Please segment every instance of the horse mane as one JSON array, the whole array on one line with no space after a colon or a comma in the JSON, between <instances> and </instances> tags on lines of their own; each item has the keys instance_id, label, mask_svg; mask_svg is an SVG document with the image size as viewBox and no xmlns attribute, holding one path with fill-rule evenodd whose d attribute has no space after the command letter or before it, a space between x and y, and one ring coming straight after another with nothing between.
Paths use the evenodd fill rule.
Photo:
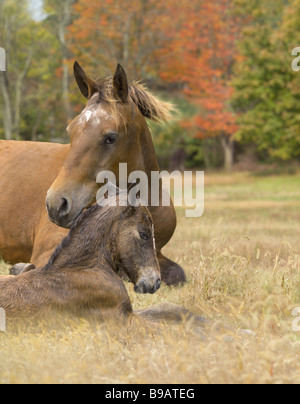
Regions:
<instances>
[{"instance_id":1,"label":"horse mane","mask_svg":"<svg viewBox=\"0 0 300 404\"><path fill-rule=\"evenodd\" d=\"M129 93L132 100L137 105L143 116L154 121L159 122L168 122L172 117L172 113L176 112L173 103L163 101L158 98L151 93L144 84L138 82L134 82L129 88Z\"/></svg>"},{"instance_id":2,"label":"horse mane","mask_svg":"<svg viewBox=\"0 0 300 404\"><path fill-rule=\"evenodd\" d=\"M129 86L129 97L137 106L144 117L159 123L168 122L171 118L176 109L172 103L161 100L150 92L145 85L136 81ZM114 118L118 125L121 119L126 124L125 113L125 108L122 114L122 107L124 108L115 94L112 77L108 77L97 82L99 91L98 103L105 103L108 111Z\"/></svg>"}]
</instances>

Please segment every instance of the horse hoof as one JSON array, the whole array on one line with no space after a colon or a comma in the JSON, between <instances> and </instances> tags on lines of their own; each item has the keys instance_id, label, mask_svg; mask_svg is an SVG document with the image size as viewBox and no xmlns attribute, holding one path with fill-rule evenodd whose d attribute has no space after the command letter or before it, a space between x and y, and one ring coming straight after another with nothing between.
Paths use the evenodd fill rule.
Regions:
<instances>
[{"instance_id":1,"label":"horse hoof","mask_svg":"<svg viewBox=\"0 0 300 404\"><path fill-rule=\"evenodd\" d=\"M15 265L10 269L10 275L12 275L16 276L20 275L25 272L27 272L33 269L35 269L35 266L32 264L19 263Z\"/></svg>"}]
</instances>

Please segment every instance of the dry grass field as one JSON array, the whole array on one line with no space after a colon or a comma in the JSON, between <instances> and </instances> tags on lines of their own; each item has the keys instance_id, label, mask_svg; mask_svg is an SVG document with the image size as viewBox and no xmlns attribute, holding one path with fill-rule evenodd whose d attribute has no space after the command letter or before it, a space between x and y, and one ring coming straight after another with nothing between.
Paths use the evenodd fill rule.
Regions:
<instances>
[{"instance_id":1,"label":"dry grass field","mask_svg":"<svg viewBox=\"0 0 300 404\"><path fill-rule=\"evenodd\" d=\"M300 175L271 177L255 176L245 173L230 174L207 174L206 179L205 214L200 219L186 219L183 210L178 209L178 228L173 240L165 250L166 254L181 264L187 270L188 282L183 288L175 289L164 286L153 296L135 295L131 285L127 285L135 310L165 302L182 305L212 321L212 325L204 332L205 338L188 324L180 326L164 325L151 329L136 324L127 328L110 325L91 324L83 319L76 320L71 318L47 319L37 324L8 325L8 331L0 334L0 383L300 383L300 333L292 330L292 311L300 305ZM1 273L6 273L8 267L3 263L0 268ZM240 329L248 329L254 333L240 334ZM222 332L221 325L226 327Z\"/></svg>"}]
</instances>

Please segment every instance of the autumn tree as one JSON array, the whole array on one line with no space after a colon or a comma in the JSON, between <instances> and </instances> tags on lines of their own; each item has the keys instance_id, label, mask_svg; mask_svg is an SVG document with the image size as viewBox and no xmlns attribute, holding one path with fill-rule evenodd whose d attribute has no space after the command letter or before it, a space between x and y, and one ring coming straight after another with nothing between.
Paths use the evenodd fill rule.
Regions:
<instances>
[{"instance_id":1,"label":"autumn tree","mask_svg":"<svg viewBox=\"0 0 300 404\"><path fill-rule=\"evenodd\" d=\"M163 78L170 81L181 81L184 85L184 92L199 108L198 114L191 120L183 125L187 128L196 127L196 137L204 139L214 137L221 139L224 153L224 164L227 169L231 168L234 158L234 146L233 135L237 131L236 116L231 106L231 97L233 93L231 82L233 75L233 67L239 56L236 44L238 39L241 26L240 18L232 14L232 2L228 0L219 0L211 2L193 0L183 5L182 16L184 16L180 29L173 33L173 39L169 44L169 51L165 54L170 55L166 61L168 68L165 72L160 72ZM172 48L177 50L172 53Z\"/></svg>"},{"instance_id":2,"label":"autumn tree","mask_svg":"<svg viewBox=\"0 0 300 404\"><path fill-rule=\"evenodd\" d=\"M168 39L166 33L165 20L175 16L170 12L172 3L168 0L164 2L157 0L104 0L100 2L96 0L79 0L73 7L76 17L69 29L70 38L72 42L72 53L84 63L88 64L97 74L107 75L112 73L118 60L125 67L130 77L135 78L156 78L161 63L157 52ZM173 0L173 6L180 2L177 0ZM172 21L176 26L176 19Z\"/></svg>"}]
</instances>

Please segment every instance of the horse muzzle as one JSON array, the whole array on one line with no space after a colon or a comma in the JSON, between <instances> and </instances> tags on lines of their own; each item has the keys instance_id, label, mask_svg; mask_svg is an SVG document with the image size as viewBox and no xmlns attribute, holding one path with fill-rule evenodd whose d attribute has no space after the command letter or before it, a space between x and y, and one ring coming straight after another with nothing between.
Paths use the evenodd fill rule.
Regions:
<instances>
[{"instance_id":1,"label":"horse muzzle","mask_svg":"<svg viewBox=\"0 0 300 404\"><path fill-rule=\"evenodd\" d=\"M50 221L56 224L61 227L68 228L72 227L71 226L74 221L70 215L71 210L72 206L70 200L67 198L60 198L60 200L55 204L50 203L50 202L47 196L46 203L46 207Z\"/></svg>"},{"instance_id":2,"label":"horse muzzle","mask_svg":"<svg viewBox=\"0 0 300 404\"><path fill-rule=\"evenodd\" d=\"M57 197L49 192L46 199L46 207L50 221L63 228L70 229L76 220L85 208L85 204L78 206L79 207L74 206L72 199L66 196L61 197Z\"/></svg>"}]
</instances>

